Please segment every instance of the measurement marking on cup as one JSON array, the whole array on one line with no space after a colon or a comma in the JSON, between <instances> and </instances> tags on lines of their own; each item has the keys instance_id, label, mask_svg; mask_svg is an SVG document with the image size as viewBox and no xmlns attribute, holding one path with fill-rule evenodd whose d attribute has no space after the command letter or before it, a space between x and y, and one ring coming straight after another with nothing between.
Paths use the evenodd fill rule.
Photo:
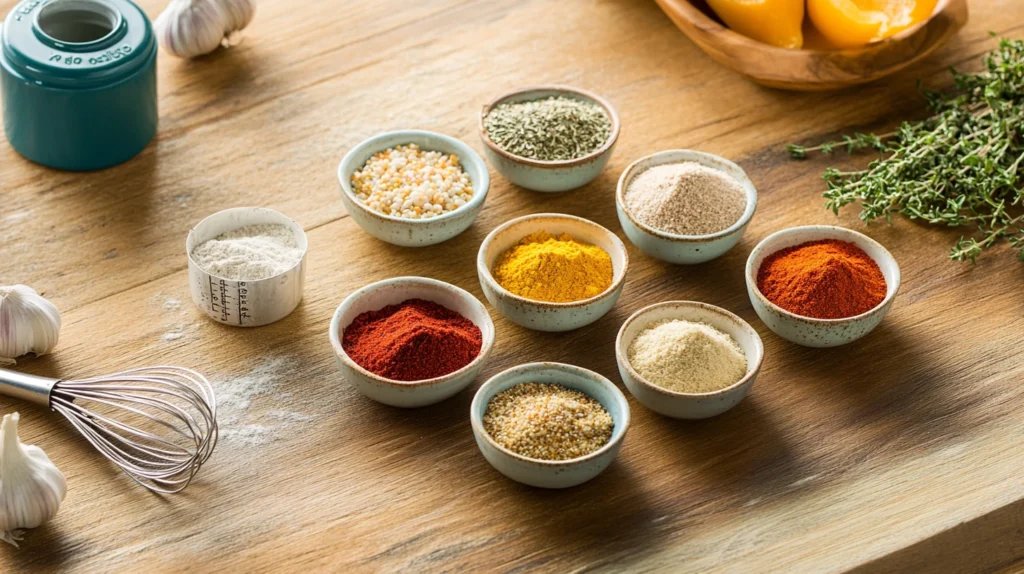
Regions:
<instances>
[{"instance_id":1,"label":"measurement marking on cup","mask_svg":"<svg viewBox=\"0 0 1024 574\"><path fill-rule=\"evenodd\" d=\"M230 297L228 293L228 286L226 281L222 279L218 280L217 288L215 289L212 275L208 279L210 291L211 310L215 313L219 313L221 322L227 322L230 317L231 308L230 307Z\"/></svg>"}]
</instances>

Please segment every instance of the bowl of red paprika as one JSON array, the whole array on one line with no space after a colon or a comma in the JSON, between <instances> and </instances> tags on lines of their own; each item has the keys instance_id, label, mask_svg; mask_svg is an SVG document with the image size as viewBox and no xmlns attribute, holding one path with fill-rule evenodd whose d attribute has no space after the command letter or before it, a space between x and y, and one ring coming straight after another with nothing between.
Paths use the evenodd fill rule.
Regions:
<instances>
[{"instance_id":1,"label":"bowl of red paprika","mask_svg":"<svg viewBox=\"0 0 1024 574\"><path fill-rule=\"evenodd\" d=\"M338 366L344 378L362 394L383 404L408 408L434 404L448 398L469 386L479 373L493 346L495 334L493 322L482 303L467 291L442 281L421 277L397 277L370 284L350 294L338 307L331 323L329 336Z\"/></svg>"},{"instance_id":2,"label":"bowl of red paprika","mask_svg":"<svg viewBox=\"0 0 1024 574\"><path fill-rule=\"evenodd\" d=\"M897 261L881 244L861 233L837 226L803 226L781 230L766 237L751 252L746 264L746 283L749 296L757 316L777 335L792 342L809 347L834 347L852 342L870 333L886 315L900 286L901 276Z\"/></svg>"}]
</instances>

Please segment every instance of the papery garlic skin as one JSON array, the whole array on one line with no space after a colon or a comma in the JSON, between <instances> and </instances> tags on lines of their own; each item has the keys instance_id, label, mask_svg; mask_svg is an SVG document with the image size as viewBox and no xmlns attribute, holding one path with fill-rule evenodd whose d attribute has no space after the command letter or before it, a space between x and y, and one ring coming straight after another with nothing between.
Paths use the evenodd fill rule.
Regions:
<instances>
[{"instance_id":1,"label":"papery garlic skin","mask_svg":"<svg viewBox=\"0 0 1024 574\"><path fill-rule=\"evenodd\" d=\"M154 25L158 42L171 54L183 58L190 58L212 52L226 42L227 37L244 28L251 22L255 12L255 0L171 0L170 4L157 18Z\"/></svg>"},{"instance_id":2,"label":"papery garlic skin","mask_svg":"<svg viewBox=\"0 0 1024 574\"><path fill-rule=\"evenodd\" d=\"M17 547L17 541L21 540L23 529L36 528L54 517L66 495L67 485L65 477L38 446L21 444L17 430L19 413L4 415L0 428L0 539Z\"/></svg>"},{"instance_id":3,"label":"papery garlic skin","mask_svg":"<svg viewBox=\"0 0 1024 574\"><path fill-rule=\"evenodd\" d=\"M49 352L57 345L61 323L61 316L55 305L44 298L31 288L23 285L0 286L0 364L14 364L14 358L31 353L42 355Z\"/></svg>"}]
</instances>

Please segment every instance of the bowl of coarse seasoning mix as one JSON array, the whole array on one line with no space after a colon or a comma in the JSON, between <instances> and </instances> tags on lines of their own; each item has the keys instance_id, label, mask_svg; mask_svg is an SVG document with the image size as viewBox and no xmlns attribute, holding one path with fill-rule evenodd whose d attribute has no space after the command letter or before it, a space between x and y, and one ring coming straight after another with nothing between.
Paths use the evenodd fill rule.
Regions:
<instances>
[{"instance_id":1,"label":"bowl of coarse seasoning mix","mask_svg":"<svg viewBox=\"0 0 1024 574\"><path fill-rule=\"evenodd\" d=\"M564 214L535 214L514 219L496 228L484 239L478 252L477 271L484 295L494 308L513 322L528 328L543 331L566 331L576 329L594 322L611 310L621 294L629 262L627 252L621 240L609 230L589 220Z\"/></svg>"},{"instance_id":2,"label":"bowl of coarse seasoning mix","mask_svg":"<svg viewBox=\"0 0 1024 574\"><path fill-rule=\"evenodd\" d=\"M483 107L480 118L480 132L488 161L505 177L518 186L541 192L563 192L583 186L596 178L608 162L619 134L620 122L616 111L605 99L588 91L564 86L541 86L517 90L501 95Z\"/></svg>"},{"instance_id":3,"label":"bowl of coarse seasoning mix","mask_svg":"<svg viewBox=\"0 0 1024 574\"><path fill-rule=\"evenodd\" d=\"M721 308L704 303L687 301L671 301L651 305L633 314L621 327L616 340L616 357L620 374L628 390L643 404L658 413L679 419L700 419L719 415L739 403L750 391L761 367L764 351L760 337L750 325L739 317Z\"/></svg>"},{"instance_id":4,"label":"bowl of coarse seasoning mix","mask_svg":"<svg viewBox=\"0 0 1024 574\"><path fill-rule=\"evenodd\" d=\"M493 346L495 334L494 326L484 306L468 292L451 284L423 277L399 277L373 283L352 293L338 306L331 323L329 336L338 366L344 378L362 394L381 403L399 407L418 407L437 403L465 389L477 376Z\"/></svg>"},{"instance_id":5,"label":"bowl of coarse seasoning mix","mask_svg":"<svg viewBox=\"0 0 1024 574\"><path fill-rule=\"evenodd\" d=\"M858 232L835 226L805 226L781 230L765 238L751 252L746 264L746 281L748 294L758 316L773 332L790 341L809 347L832 347L849 343L866 335L880 323L890 308L900 285L900 269L895 259L881 244Z\"/></svg>"},{"instance_id":6,"label":"bowl of coarse seasoning mix","mask_svg":"<svg viewBox=\"0 0 1024 574\"><path fill-rule=\"evenodd\" d=\"M367 139L348 152L339 164L338 173L342 200L350 216L369 234L383 241L397 245L417 247L437 244L456 236L471 226L482 208L489 188L489 172L482 158L466 144L454 138L434 132L419 130L403 130L383 133Z\"/></svg>"},{"instance_id":7,"label":"bowl of coarse seasoning mix","mask_svg":"<svg viewBox=\"0 0 1024 574\"><path fill-rule=\"evenodd\" d=\"M752 182L738 165L719 156L688 150L668 150L649 155L634 162L621 174L616 193L616 207L619 220L629 240L648 255L674 264L697 264L719 257L737 244L754 214L757 204L757 192Z\"/></svg>"},{"instance_id":8,"label":"bowl of coarse seasoning mix","mask_svg":"<svg viewBox=\"0 0 1024 574\"><path fill-rule=\"evenodd\" d=\"M629 406L623 393L605 377L583 368L559 363L530 363L511 368L491 378L479 388L471 405L471 425L477 444L485 458L497 471L518 482L542 488L565 488L578 485L595 477L607 468L618 454L630 422Z\"/></svg>"}]
</instances>

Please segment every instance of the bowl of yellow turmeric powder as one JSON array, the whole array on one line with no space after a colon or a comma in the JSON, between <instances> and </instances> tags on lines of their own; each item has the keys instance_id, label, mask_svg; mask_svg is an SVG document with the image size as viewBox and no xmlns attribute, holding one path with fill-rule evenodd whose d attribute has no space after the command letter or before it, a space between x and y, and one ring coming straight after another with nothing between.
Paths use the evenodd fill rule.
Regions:
<instances>
[{"instance_id":1,"label":"bowl of yellow turmeric powder","mask_svg":"<svg viewBox=\"0 0 1024 574\"><path fill-rule=\"evenodd\" d=\"M628 254L623 242L612 232L598 224L583 218L561 214L534 214L511 220L492 231L481 244L477 260L477 269L483 293L492 306L512 321L527 328L543 331L566 331L576 329L594 322L611 310L621 293L628 265Z\"/></svg>"}]
</instances>

